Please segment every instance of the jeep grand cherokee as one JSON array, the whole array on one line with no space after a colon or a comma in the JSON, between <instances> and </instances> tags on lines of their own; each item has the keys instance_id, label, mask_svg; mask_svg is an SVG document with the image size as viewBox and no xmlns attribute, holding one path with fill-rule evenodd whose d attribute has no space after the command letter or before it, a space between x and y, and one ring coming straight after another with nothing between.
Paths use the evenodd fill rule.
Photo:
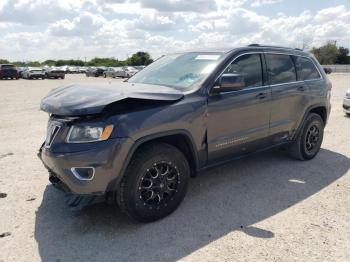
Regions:
<instances>
[{"instance_id":1,"label":"jeep grand cherokee","mask_svg":"<svg viewBox=\"0 0 350 262\"><path fill-rule=\"evenodd\" d=\"M301 160L310 160L316 156L321 146L325 125L330 112L330 94L331 84L316 59L302 50L256 45L236 49L205 52L190 52L170 54L162 57L125 82L102 85L71 85L54 89L41 101L41 109L50 114L46 141L41 146L39 155L49 172L50 180L54 185L69 194L73 206L89 203L97 196L103 196L117 203L124 212L137 221L148 222L162 218L174 211L183 199L187 190L189 177L205 169L239 157L282 145L287 148L292 156Z\"/></svg>"}]
</instances>

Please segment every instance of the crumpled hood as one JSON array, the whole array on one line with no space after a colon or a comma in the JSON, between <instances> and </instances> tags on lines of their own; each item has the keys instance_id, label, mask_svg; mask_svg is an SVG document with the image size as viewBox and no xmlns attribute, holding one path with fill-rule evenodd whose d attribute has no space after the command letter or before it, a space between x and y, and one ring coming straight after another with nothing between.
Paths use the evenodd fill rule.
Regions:
<instances>
[{"instance_id":1,"label":"crumpled hood","mask_svg":"<svg viewBox=\"0 0 350 262\"><path fill-rule=\"evenodd\" d=\"M115 83L102 85L90 84L77 84L60 87L52 90L46 97L42 99L40 109L46 112L58 115L71 116L93 114L99 114L108 105L115 102L128 98L164 101L175 101L180 99L184 96L183 93L172 88L163 86L142 84L123 82Z\"/></svg>"}]
</instances>

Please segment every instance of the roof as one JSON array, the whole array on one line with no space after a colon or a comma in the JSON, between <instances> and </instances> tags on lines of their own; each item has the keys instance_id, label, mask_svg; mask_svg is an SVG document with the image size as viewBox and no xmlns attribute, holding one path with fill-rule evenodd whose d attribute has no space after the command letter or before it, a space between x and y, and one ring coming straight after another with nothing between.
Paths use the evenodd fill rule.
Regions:
<instances>
[{"instance_id":1,"label":"roof","mask_svg":"<svg viewBox=\"0 0 350 262\"><path fill-rule=\"evenodd\" d=\"M287 52L295 54L301 54L305 55L309 54L301 49L288 47L276 46L269 45L251 44L252 45L237 47L220 47L216 48L198 49L188 50L181 52L177 52L180 53L196 52L211 53L220 53L224 54L236 51L252 50L259 51L266 51L283 52Z\"/></svg>"}]
</instances>

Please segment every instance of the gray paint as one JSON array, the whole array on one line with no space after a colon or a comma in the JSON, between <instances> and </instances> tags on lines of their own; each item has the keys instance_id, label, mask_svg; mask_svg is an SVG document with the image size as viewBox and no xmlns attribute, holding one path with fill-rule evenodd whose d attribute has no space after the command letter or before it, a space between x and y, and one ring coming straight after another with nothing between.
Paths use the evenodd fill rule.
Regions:
<instances>
[{"instance_id":1,"label":"gray paint","mask_svg":"<svg viewBox=\"0 0 350 262\"><path fill-rule=\"evenodd\" d=\"M325 108L328 117L330 110L328 81L320 65L312 58L322 76L321 80L295 82L284 85L270 85L265 66L264 71L265 82L262 87L246 89L229 93L211 94L215 82L224 70L236 57L245 53L260 53L264 57L265 51L310 57L306 53L291 49L252 47L233 49L227 53L222 61L210 76L191 92L183 93L167 87L133 84L125 82L106 86L77 85L59 88L53 91L42 101L41 108L45 111L55 115L70 116L79 115L78 119L62 121L62 128L49 149L42 148L40 154L43 161L47 168L54 171L68 186L74 194L103 194L119 182L135 150L143 143L164 136L180 135L189 142L193 155L196 171L199 171L222 162L274 146L292 141L306 114L315 107ZM113 124L115 128L110 139L102 142L79 144L68 144L64 141L71 124L98 123L104 124ZM96 168L95 178L90 181L79 181L70 171L71 166L92 166ZM106 106L112 104L116 105L130 101L126 99L134 99L133 107L123 112L115 111L105 112ZM148 101L147 107L142 107L142 101ZM96 114L96 118L85 118L91 114Z\"/></svg>"}]
</instances>

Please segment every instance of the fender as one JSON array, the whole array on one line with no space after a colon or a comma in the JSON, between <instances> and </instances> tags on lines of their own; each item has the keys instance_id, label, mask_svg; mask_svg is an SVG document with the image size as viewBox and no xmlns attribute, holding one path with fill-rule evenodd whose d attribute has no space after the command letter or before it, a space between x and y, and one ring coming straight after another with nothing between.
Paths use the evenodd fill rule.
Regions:
<instances>
[{"instance_id":1,"label":"fender","mask_svg":"<svg viewBox=\"0 0 350 262\"><path fill-rule=\"evenodd\" d=\"M114 189L116 185L119 185L124 174L135 152L144 144L153 140L159 139L164 137L178 135L184 135L188 140L192 156L193 156L194 160L194 170L197 171L199 166L199 161L198 152L197 152L193 138L189 131L182 129L177 129L175 130L167 131L145 136L135 141L133 145L132 145L122 166L119 171L118 175L112 180L111 181L108 186L106 192L108 192Z\"/></svg>"},{"instance_id":2,"label":"fender","mask_svg":"<svg viewBox=\"0 0 350 262\"><path fill-rule=\"evenodd\" d=\"M320 107L322 107L326 109L327 113L327 119L329 114L329 109L326 103L316 103L318 104L313 104L313 105L308 107L305 112L303 116L302 120L301 120L297 130L296 131L293 135L291 139L293 142L298 135L304 125L305 122L308 114L314 109ZM324 124L326 125L326 121Z\"/></svg>"}]
</instances>

